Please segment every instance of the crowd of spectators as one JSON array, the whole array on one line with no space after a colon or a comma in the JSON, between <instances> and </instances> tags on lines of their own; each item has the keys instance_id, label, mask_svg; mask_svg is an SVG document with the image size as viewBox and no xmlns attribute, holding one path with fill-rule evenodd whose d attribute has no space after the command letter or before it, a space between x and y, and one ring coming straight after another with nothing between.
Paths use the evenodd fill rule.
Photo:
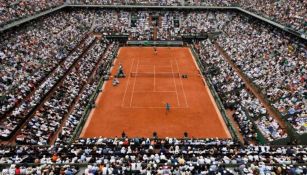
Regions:
<instances>
[{"instance_id":1,"label":"crowd of spectators","mask_svg":"<svg viewBox=\"0 0 307 175\"><path fill-rule=\"evenodd\" d=\"M254 84L259 87L261 91L275 108L280 112L283 117L291 123L298 133L302 134L307 132L307 128L306 124L307 118L307 111L306 100L307 96L306 83L306 63L307 53L306 46L304 44L289 37L285 34L278 31L268 26L241 16L237 16L224 28L225 34L220 36L218 40L219 44L224 48L233 61Z\"/></svg>"},{"instance_id":2,"label":"crowd of spectators","mask_svg":"<svg viewBox=\"0 0 307 175\"><path fill-rule=\"evenodd\" d=\"M135 19L136 20L130 22L133 23L130 27L126 29L130 34L132 39L133 38L139 40L149 40L153 39L152 33L151 30L152 28L150 24L149 15L148 11L139 11L136 13L132 13L131 19Z\"/></svg>"},{"instance_id":3,"label":"crowd of spectators","mask_svg":"<svg viewBox=\"0 0 307 175\"><path fill-rule=\"evenodd\" d=\"M148 5L171 6L239 6L247 10L251 11L260 15L271 19L277 22L285 25L301 33L306 35L307 24L306 17L307 12L306 9L307 0L289 1L284 0L274 1L264 1L242 0L213 0L197 1L193 0L189 1L173 0L70 0L66 2L73 4L102 5ZM64 0L54 0L50 1L44 0L18 0L11 2L0 2L0 27L15 20L27 17L38 13L45 10L64 4Z\"/></svg>"},{"instance_id":4,"label":"crowd of spectators","mask_svg":"<svg viewBox=\"0 0 307 175\"><path fill-rule=\"evenodd\" d=\"M42 174L43 171L54 174L71 174L78 171L78 166L86 165L87 167L81 171L87 175L94 174L127 174L131 173L138 174L306 174L307 169L304 164L307 160L307 152L306 147L300 146L256 146L252 145L242 146L238 143L232 140L212 139L195 139L187 138L179 140L174 138L157 139L141 138L128 138L124 137L111 139L105 138L81 139L76 140L73 145L66 145L60 144L49 147L17 146L0 146L0 163L9 165L5 168L1 170L3 174L15 174L16 171L22 171L23 173ZM74 166L71 164L80 164Z\"/></svg>"},{"instance_id":5,"label":"crowd of spectators","mask_svg":"<svg viewBox=\"0 0 307 175\"><path fill-rule=\"evenodd\" d=\"M189 33L187 34L194 33L211 32L218 31L222 30L227 23L232 19L235 14L231 12L191 12L187 14L182 18L181 31L181 33Z\"/></svg>"},{"instance_id":6,"label":"crowd of spectators","mask_svg":"<svg viewBox=\"0 0 307 175\"><path fill-rule=\"evenodd\" d=\"M69 116L70 110L76 107L76 102L79 96L84 94L91 95L84 91L85 87L89 86L88 82L94 72L93 71L105 50L108 44L103 41L96 41L95 36L89 36L85 42L85 45L89 48L88 52L85 48L86 55L79 55L78 58L83 57L75 65L71 72L68 72L62 84L58 86L54 92L52 92L51 96L48 100L44 102L42 106L28 122L21 128L21 132L17 135L16 142L20 144L43 145L50 143L50 140L58 130L65 119L65 116ZM62 137L65 137L69 132L62 133ZM76 124L79 122L75 117L74 124ZM68 122L72 119L70 118L66 121ZM75 112L81 112L79 111L72 111ZM90 46L92 42L93 46ZM64 126L63 130L64 129L66 131ZM74 129L70 128L72 130Z\"/></svg>"},{"instance_id":7,"label":"crowd of spectators","mask_svg":"<svg viewBox=\"0 0 307 175\"><path fill-rule=\"evenodd\" d=\"M8 137L25 118L31 109L35 107L45 95L64 74L65 66L69 66L77 57L76 55L69 55L88 31L90 25L88 21L91 17L83 11L69 13L61 12L57 14L44 18L26 25L24 28L13 31L6 32L1 35L0 52L1 69L0 86L1 91L0 98L0 102L1 106L0 110L1 118L0 137L4 138ZM82 18L83 22L77 22ZM66 65L63 67L59 65Z\"/></svg>"},{"instance_id":8,"label":"crowd of spectators","mask_svg":"<svg viewBox=\"0 0 307 175\"><path fill-rule=\"evenodd\" d=\"M0 1L0 27L4 25L20 19L25 17L32 16L41 12L64 4L64 0L14 0L12 1Z\"/></svg>"},{"instance_id":9,"label":"crowd of spectators","mask_svg":"<svg viewBox=\"0 0 307 175\"><path fill-rule=\"evenodd\" d=\"M178 0L112 0L114 1L110 0L70 0L70 3L75 4L101 5L151 5L170 6L178 6L182 5L182 1Z\"/></svg>"},{"instance_id":10,"label":"crowd of spectators","mask_svg":"<svg viewBox=\"0 0 307 175\"><path fill-rule=\"evenodd\" d=\"M138 5L157 6L196 6L194 5L201 6L199 5L208 6L227 6L236 5L238 4L238 0L206 0L202 1L190 0L181 1L183 0L112 0L70 0L70 3L75 4L99 5Z\"/></svg>"},{"instance_id":11,"label":"crowd of spectators","mask_svg":"<svg viewBox=\"0 0 307 175\"><path fill-rule=\"evenodd\" d=\"M205 73L209 75L213 85L221 99L226 109L234 110L234 117L237 122L243 137L246 143L249 141L256 140L257 136L253 122L256 122L257 127L268 141L272 141L283 138L287 137L286 133L281 127L275 119L269 116L265 107L261 103L247 88L239 75L232 68L228 62L223 57L216 48L213 43L208 40L202 43L199 50L199 54L201 58L201 61L207 69Z\"/></svg>"},{"instance_id":12,"label":"crowd of spectators","mask_svg":"<svg viewBox=\"0 0 307 175\"><path fill-rule=\"evenodd\" d=\"M157 38L161 40L172 40L180 38L183 35L190 35L194 33L200 33L218 31L223 29L223 28L228 22L232 17L235 13L227 12L224 13L218 12L173 12L160 12L161 18L161 23L158 27L158 31Z\"/></svg>"},{"instance_id":13,"label":"crowd of spectators","mask_svg":"<svg viewBox=\"0 0 307 175\"><path fill-rule=\"evenodd\" d=\"M41 175L39 174L48 175L74 175L79 172L79 168L78 166L62 165L50 165L44 164L32 166L28 166L27 164L21 165L11 164L9 167L5 168L3 168L1 172L2 174L3 175L18 175L16 174L23 175L29 175L36 174Z\"/></svg>"},{"instance_id":14,"label":"crowd of spectators","mask_svg":"<svg viewBox=\"0 0 307 175\"><path fill-rule=\"evenodd\" d=\"M105 77L101 75L107 75L109 74L107 70L111 67L113 60L113 59L116 55L116 51L118 48L118 44L119 43L106 41L105 44L108 44L102 47L106 49L105 50L102 56L103 56L102 60L98 67L94 76L85 86L84 90L83 91L80 95L80 99L78 101L74 106L72 111L69 115L60 133L58 138L56 139L56 143L69 143L73 139L74 135L73 135L82 120L86 119L81 117L83 117L86 115L86 109L91 107L92 99L93 101L95 100L90 98L95 92L97 89L99 83L100 82L98 81Z\"/></svg>"},{"instance_id":15,"label":"crowd of spectators","mask_svg":"<svg viewBox=\"0 0 307 175\"><path fill-rule=\"evenodd\" d=\"M131 12L123 10L118 11L112 10L97 10L99 11L94 11L92 12L96 14L96 19L94 23L93 30L96 32L101 32L105 34L128 34L129 36L129 40L139 40L152 39L152 34L151 30L152 28L149 23L149 12L145 11Z\"/></svg>"},{"instance_id":16,"label":"crowd of spectators","mask_svg":"<svg viewBox=\"0 0 307 175\"><path fill-rule=\"evenodd\" d=\"M123 11L117 12L113 10L103 10L99 11L96 11L92 13L96 13L96 18L94 22L93 29L96 32L103 32L104 34L113 33L124 33L128 32L125 30L128 28L129 20L130 20L129 17L130 13L129 12L125 12Z\"/></svg>"},{"instance_id":17,"label":"crowd of spectators","mask_svg":"<svg viewBox=\"0 0 307 175\"><path fill-rule=\"evenodd\" d=\"M306 5L307 7L307 1L305 0L289 1L285 0L273 1L261 1L245 0L241 0L240 3L241 6L246 9L273 20L277 22L285 25L297 31L306 35L307 33L307 10Z\"/></svg>"},{"instance_id":18,"label":"crowd of spectators","mask_svg":"<svg viewBox=\"0 0 307 175\"><path fill-rule=\"evenodd\" d=\"M179 28L179 22L180 14L177 12L166 12L163 14L161 14L161 24L158 24L157 38L161 39L162 40L171 40L175 38L174 36L178 36ZM177 24L174 23L178 22L177 23Z\"/></svg>"},{"instance_id":19,"label":"crowd of spectators","mask_svg":"<svg viewBox=\"0 0 307 175\"><path fill-rule=\"evenodd\" d=\"M48 145L55 138L55 144L51 146L0 146L0 164L10 165L1 170L3 174L73 174L79 171L79 166L71 165L76 163L86 165L85 174L211 174L307 174L307 168L303 165L307 160L306 146L259 146L249 145L243 146L233 140L205 139L188 139L178 140L173 138L157 139L133 138L109 139L105 138L79 139L70 145L77 128L84 120L87 108L91 106L91 97L110 66L119 44L87 33L91 29L105 34L109 32L128 33L130 39L141 40L151 39L153 26L158 27L157 38L161 40L170 40L186 33L198 33L219 30L224 32L217 41L227 53L235 64L258 86L271 103L293 126L299 134L306 133L306 48L286 35L270 27L230 12L159 12L159 24L152 24L152 13L148 11L139 11L135 12L108 10L78 11L60 12L40 19L17 29L1 34L0 53L1 70L0 83L1 96L0 103L0 135L1 139L10 137L17 129L22 127L15 140L17 144ZM263 105L246 86L242 80L209 39L196 46L207 74L227 110L231 110L246 143L254 143L258 138L257 129L269 142L287 137L287 133L267 111ZM31 110L41 105L32 117Z\"/></svg>"},{"instance_id":20,"label":"crowd of spectators","mask_svg":"<svg viewBox=\"0 0 307 175\"><path fill-rule=\"evenodd\" d=\"M96 19L94 23L94 31L98 32L111 33L124 33L129 34L129 40L151 40L155 37L154 33L155 28L157 28L157 32L156 37L157 40L174 40L182 37L182 35L186 34L190 35L192 33L211 32L220 30L231 20L235 13L227 12L198 12L200 13L192 12L185 12L163 11L143 11L131 12L123 10L118 11L112 10L101 10L97 11L92 11L97 14Z\"/></svg>"},{"instance_id":21,"label":"crowd of spectators","mask_svg":"<svg viewBox=\"0 0 307 175\"><path fill-rule=\"evenodd\" d=\"M104 34L111 32L125 33L129 34L129 39L138 40L153 39L153 27L157 27L157 39L162 40L176 39L184 34L207 32L219 30L225 32L219 37L218 41L232 59L253 82L260 87L271 102L300 134L306 133L306 78L305 67L306 49L297 42L292 41L285 35L264 25L231 12L199 12L136 11L132 12L121 10L77 10L79 11L61 12L43 18L15 31L10 31L3 34L3 41L0 46L1 67L6 71L1 72L0 86L1 90L1 117L0 134L1 138L8 138L24 123L32 109L38 105L43 98L64 75L68 68L79 56L87 45L83 44L74 53L73 50L91 28L96 32L100 31ZM236 103L235 108L239 109L234 115L241 127L242 132L246 133L246 137L255 138L255 128L248 118L252 118L265 137L270 141L287 136L274 119L268 115L266 110L260 102L249 91L242 88L238 91L234 85L241 81L235 74L236 80L233 84L225 83L229 80L222 83L217 80L213 80L217 87L221 88L229 94L225 95L226 108ZM221 59L216 50L210 46L208 52L208 59L214 57ZM229 69L213 78L225 80L233 70ZM21 134L17 141L38 144L38 139L31 141L30 137L24 141L25 135ZM30 122L43 124L35 116ZM23 132L28 132L31 127L32 123L24 128ZM63 132L71 133L72 128L64 128ZM58 127L60 121L53 123L53 129ZM39 144L46 144L46 138L36 136L44 141ZM215 65L212 58L207 64ZM223 62L220 67L230 67ZM39 112L33 116L44 115ZM74 118L70 118L72 122L76 125ZM43 127L44 130L50 130ZM157 14L158 18L154 18Z\"/></svg>"},{"instance_id":22,"label":"crowd of spectators","mask_svg":"<svg viewBox=\"0 0 307 175\"><path fill-rule=\"evenodd\" d=\"M21 130L17 137L17 143L30 144L37 144L41 145L43 144L47 144L49 139L52 135L57 130L61 123L61 122L68 111L70 106L73 102L74 98L80 93L81 86L85 83L87 77L84 75L86 72L79 68L81 67L89 65L82 61L76 64L80 64L80 67L74 68L72 72L69 72L69 68L75 65L66 64L64 65L66 72L65 78L61 84L56 88L55 92L51 92L52 94L50 98L46 101L45 101L43 105L26 124ZM87 47L95 40L95 37L91 36L85 41L84 45ZM83 47L70 57L77 59L82 55Z\"/></svg>"},{"instance_id":23,"label":"crowd of spectators","mask_svg":"<svg viewBox=\"0 0 307 175\"><path fill-rule=\"evenodd\" d=\"M152 40L153 38L153 32L154 26L157 24L152 24L157 21L154 21L150 20L150 16L151 12L147 11L143 11L131 12L123 10L119 11L109 10L105 10L101 11L97 11L97 19L95 20L94 31L98 32L109 33L114 33L129 34L129 40ZM163 36L159 35L158 39L161 40L163 39ZM155 13L159 13L157 12L152 12Z\"/></svg>"},{"instance_id":24,"label":"crowd of spectators","mask_svg":"<svg viewBox=\"0 0 307 175\"><path fill-rule=\"evenodd\" d=\"M86 0L71 0L70 2L73 4L93 4L97 5L101 4L118 5L132 5L136 4L141 5L148 5L171 6L239 6L247 10L251 11L255 13L273 20L277 22L285 25L297 31L306 35L307 27L306 23L307 23L306 19L307 10L306 6L307 4L306 0L290 1L283 0L275 1L269 1L239 0L213 0L197 1L193 0L189 1L169 0L120 0L116 1L102 0L96 0L92 1Z\"/></svg>"},{"instance_id":25,"label":"crowd of spectators","mask_svg":"<svg viewBox=\"0 0 307 175\"><path fill-rule=\"evenodd\" d=\"M6 138L8 137L15 132L15 130L19 128L21 125L26 119L28 115L33 108L40 103L43 98L55 85L65 73L73 63L80 55L82 53L83 49L86 45L86 41L85 43L81 45L79 49L78 49L73 53L67 57L63 63L63 66L58 66L45 81L40 86L36 87L35 92L33 92L33 95L26 99L21 103L19 107L15 108L13 112L5 118L3 119L3 123L1 126L2 130L1 135L2 138Z\"/></svg>"}]
</instances>

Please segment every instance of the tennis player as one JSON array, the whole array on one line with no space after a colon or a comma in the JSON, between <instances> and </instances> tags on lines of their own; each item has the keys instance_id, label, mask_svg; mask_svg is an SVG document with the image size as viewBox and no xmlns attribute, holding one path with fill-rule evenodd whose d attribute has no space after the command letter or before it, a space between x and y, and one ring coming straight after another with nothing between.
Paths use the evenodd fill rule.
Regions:
<instances>
[{"instance_id":1,"label":"tennis player","mask_svg":"<svg viewBox=\"0 0 307 175\"><path fill-rule=\"evenodd\" d=\"M170 110L170 106L171 107L169 103L167 101L165 108L166 106L166 112L167 114Z\"/></svg>"},{"instance_id":2,"label":"tennis player","mask_svg":"<svg viewBox=\"0 0 307 175\"><path fill-rule=\"evenodd\" d=\"M154 47L154 54L157 55L157 49L158 48Z\"/></svg>"}]
</instances>

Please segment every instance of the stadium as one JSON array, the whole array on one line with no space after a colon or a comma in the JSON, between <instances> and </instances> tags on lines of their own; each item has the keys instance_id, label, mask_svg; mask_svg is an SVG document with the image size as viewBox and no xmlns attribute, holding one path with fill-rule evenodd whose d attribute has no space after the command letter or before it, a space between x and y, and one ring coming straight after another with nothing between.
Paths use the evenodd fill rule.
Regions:
<instances>
[{"instance_id":1,"label":"stadium","mask_svg":"<svg viewBox=\"0 0 307 175\"><path fill-rule=\"evenodd\" d=\"M154 174L196 175L201 174L239 175L250 174L302 175L307 173L307 17L307 0L262 0L258 1L246 0L51 0L14 0L0 2L0 171L2 175L26 174L49 175Z\"/></svg>"}]
</instances>

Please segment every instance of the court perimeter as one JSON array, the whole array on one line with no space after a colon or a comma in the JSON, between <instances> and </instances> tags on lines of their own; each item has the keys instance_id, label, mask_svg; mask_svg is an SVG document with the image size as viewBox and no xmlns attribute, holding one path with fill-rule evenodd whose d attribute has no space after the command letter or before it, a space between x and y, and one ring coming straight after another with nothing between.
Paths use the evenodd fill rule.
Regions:
<instances>
[{"instance_id":1,"label":"court perimeter","mask_svg":"<svg viewBox=\"0 0 307 175\"><path fill-rule=\"evenodd\" d=\"M124 47L120 49L118 57L115 61L115 66L112 71L113 76L116 72L119 64L122 64L127 77L119 80L120 84L114 88L111 80L106 83L96 102L96 107L92 110L80 136L81 137L111 137L120 136L123 131L130 137L151 137L153 132L157 132L159 137L173 137L182 138L184 132L188 132L189 137L206 138L210 137L229 138L230 135L226 126L207 87L204 85L195 62L190 52L189 48L166 48L159 47L157 55L154 52L152 47ZM171 106L170 112L166 112L165 105L168 102ZM180 78L181 74L187 74L189 78Z\"/></svg>"}]
</instances>

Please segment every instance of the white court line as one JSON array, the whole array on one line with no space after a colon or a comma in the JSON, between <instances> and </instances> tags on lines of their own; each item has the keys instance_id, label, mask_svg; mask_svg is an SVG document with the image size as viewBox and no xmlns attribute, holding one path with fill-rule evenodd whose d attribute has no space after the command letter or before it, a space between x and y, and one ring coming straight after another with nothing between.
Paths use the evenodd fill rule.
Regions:
<instances>
[{"instance_id":1,"label":"white court line","mask_svg":"<svg viewBox=\"0 0 307 175\"><path fill-rule=\"evenodd\" d=\"M147 66L150 66L151 68L152 64L139 64L139 67L145 66L143 67Z\"/></svg>"},{"instance_id":2,"label":"white court line","mask_svg":"<svg viewBox=\"0 0 307 175\"><path fill-rule=\"evenodd\" d=\"M155 64L154 67L154 81L153 88L153 92L155 92L155 80L156 82L155 77Z\"/></svg>"},{"instance_id":3,"label":"white court line","mask_svg":"<svg viewBox=\"0 0 307 175\"><path fill-rule=\"evenodd\" d=\"M129 76L128 79L126 86L125 92L123 98L121 106L122 108L124 106L124 102L126 95L127 91L130 81L131 76ZM131 72L134 64L135 58L133 58L132 65L131 64L129 75Z\"/></svg>"},{"instance_id":4,"label":"white court line","mask_svg":"<svg viewBox=\"0 0 307 175\"><path fill-rule=\"evenodd\" d=\"M151 61L147 61L145 60L149 60L154 59L151 57L147 58L149 57L145 58L147 57L143 57L140 59L145 59L140 61L143 62L149 62ZM171 60L173 58L166 58L168 57L162 59L168 60ZM164 62L168 62L169 64L169 61L162 61Z\"/></svg>"},{"instance_id":5,"label":"white court line","mask_svg":"<svg viewBox=\"0 0 307 175\"><path fill-rule=\"evenodd\" d=\"M181 78L180 77L181 85L181 86L185 100L186 104L186 108L187 107L189 106L187 100L184 88L183 87L183 83ZM180 72L180 71L176 57L175 60L177 67L177 71Z\"/></svg>"},{"instance_id":6,"label":"white court line","mask_svg":"<svg viewBox=\"0 0 307 175\"><path fill-rule=\"evenodd\" d=\"M128 109L132 108L141 109L165 109L165 107L147 107L137 106L133 106L131 107L122 107L124 108L128 108ZM171 107L173 110L173 108L178 109L185 109L189 107L178 107L174 106L176 107Z\"/></svg>"},{"instance_id":7,"label":"white court line","mask_svg":"<svg viewBox=\"0 0 307 175\"><path fill-rule=\"evenodd\" d=\"M172 74L174 77L174 72L157 72L153 71L155 72L134 72L132 73L146 74L154 74L152 75L159 74ZM179 73L179 72L178 71L178 73Z\"/></svg>"},{"instance_id":8,"label":"white court line","mask_svg":"<svg viewBox=\"0 0 307 175\"><path fill-rule=\"evenodd\" d=\"M178 91L134 91L134 93L152 93L150 92L157 93L175 93Z\"/></svg>"},{"instance_id":9,"label":"white court line","mask_svg":"<svg viewBox=\"0 0 307 175\"><path fill-rule=\"evenodd\" d=\"M160 64L162 65L158 64L154 64L159 67L164 67L162 68L166 67L169 68L171 66L167 65L164 65ZM152 66L152 64L139 64L139 66ZM169 64L169 63L168 62L168 64Z\"/></svg>"},{"instance_id":10,"label":"white court line","mask_svg":"<svg viewBox=\"0 0 307 175\"><path fill-rule=\"evenodd\" d=\"M137 77L134 77L134 82L133 86L132 93L130 101L130 107L131 107L133 99L135 86L136 80ZM136 74L138 72L139 60L138 58L138 61L136 69Z\"/></svg>"},{"instance_id":11,"label":"white court line","mask_svg":"<svg viewBox=\"0 0 307 175\"><path fill-rule=\"evenodd\" d=\"M178 106L180 106L179 97L178 95L176 83L174 75L173 66L173 65L171 61L171 68L173 76L173 80L175 88L177 100Z\"/></svg>"}]
</instances>

